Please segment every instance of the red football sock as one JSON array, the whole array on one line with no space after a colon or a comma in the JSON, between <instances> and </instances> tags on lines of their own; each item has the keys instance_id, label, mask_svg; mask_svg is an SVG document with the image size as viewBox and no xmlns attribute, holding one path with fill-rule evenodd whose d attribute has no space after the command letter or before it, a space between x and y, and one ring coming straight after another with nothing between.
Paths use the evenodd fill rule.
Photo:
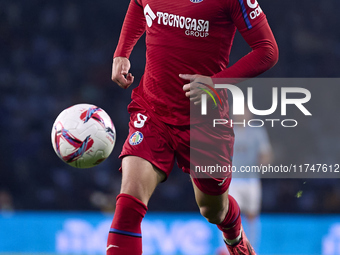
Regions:
<instances>
[{"instance_id":1,"label":"red football sock","mask_svg":"<svg viewBox=\"0 0 340 255\"><path fill-rule=\"evenodd\" d=\"M228 195L229 203L229 208L225 218L221 223L217 225L219 229L224 232L223 233L224 237L229 240L233 240L237 238L238 237L240 233L241 221L240 210L239 206L236 201L232 196Z\"/></svg>"},{"instance_id":2,"label":"red football sock","mask_svg":"<svg viewBox=\"0 0 340 255\"><path fill-rule=\"evenodd\" d=\"M136 198L130 195L126 194L121 194L117 196L116 208L114 216L110 230L107 243L107 255L142 255L142 242L141 227L141 223L147 211L146 205Z\"/></svg>"}]
</instances>

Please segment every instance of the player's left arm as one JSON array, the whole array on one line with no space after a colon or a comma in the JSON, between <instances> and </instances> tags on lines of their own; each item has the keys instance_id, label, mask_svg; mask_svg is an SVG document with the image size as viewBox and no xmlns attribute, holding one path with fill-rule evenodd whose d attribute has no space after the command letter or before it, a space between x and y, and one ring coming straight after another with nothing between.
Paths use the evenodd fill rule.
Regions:
<instances>
[{"instance_id":1,"label":"player's left arm","mask_svg":"<svg viewBox=\"0 0 340 255\"><path fill-rule=\"evenodd\" d=\"M266 71L272 67L277 63L279 55L278 47L271 29L265 15L257 1L258 0L230 0L225 2L226 4L225 8L227 14L235 25L242 36L251 48L253 50L230 67L214 75L213 78L234 78L242 80L246 78L250 78L255 77Z\"/></svg>"},{"instance_id":2,"label":"player's left arm","mask_svg":"<svg viewBox=\"0 0 340 255\"><path fill-rule=\"evenodd\" d=\"M193 90L193 84L197 84L197 81L201 82L202 79L208 84L213 84L212 78L228 78L233 80L237 83L245 79L255 77L266 71L272 67L277 63L279 54L278 47L275 39L266 17L256 1L252 4L253 0L231 0L229 5L227 8L230 16L239 31L252 50L252 51L243 57L230 67L223 70L209 78L205 76L199 75L189 76L191 75L184 75L185 79L191 80L191 83L184 85L183 89L188 97L197 104L200 103L200 96L195 94L203 93L200 90Z\"/></svg>"}]
</instances>

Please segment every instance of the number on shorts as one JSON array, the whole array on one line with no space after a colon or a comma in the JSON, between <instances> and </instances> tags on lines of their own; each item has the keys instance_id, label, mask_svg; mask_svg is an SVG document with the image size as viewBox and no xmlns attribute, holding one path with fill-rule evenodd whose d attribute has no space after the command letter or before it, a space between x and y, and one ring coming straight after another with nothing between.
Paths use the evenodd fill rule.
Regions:
<instances>
[{"instance_id":1,"label":"number on shorts","mask_svg":"<svg viewBox=\"0 0 340 255\"><path fill-rule=\"evenodd\" d=\"M134 121L134 126L137 128L141 128L143 127L146 120L147 120L147 116L144 115L140 113L138 113L137 116L137 121Z\"/></svg>"}]
</instances>

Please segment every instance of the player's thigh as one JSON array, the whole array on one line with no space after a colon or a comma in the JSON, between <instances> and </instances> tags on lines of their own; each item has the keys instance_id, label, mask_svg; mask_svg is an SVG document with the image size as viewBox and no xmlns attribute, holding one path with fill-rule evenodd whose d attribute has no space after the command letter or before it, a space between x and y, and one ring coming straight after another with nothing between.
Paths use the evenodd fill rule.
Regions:
<instances>
[{"instance_id":1,"label":"player's thigh","mask_svg":"<svg viewBox=\"0 0 340 255\"><path fill-rule=\"evenodd\" d=\"M166 174L153 165L148 161L140 157L134 156L125 156L122 161L122 178L121 193L128 194L135 197L140 200L147 206L149 200L157 185L161 182L166 178Z\"/></svg>"},{"instance_id":2,"label":"player's thigh","mask_svg":"<svg viewBox=\"0 0 340 255\"><path fill-rule=\"evenodd\" d=\"M192 182L196 201L202 215L206 218L212 223L218 224L223 221L224 218L228 210L228 190L227 190L223 193L219 195L211 195L207 194L198 187L193 179L192 178Z\"/></svg>"},{"instance_id":3,"label":"player's thigh","mask_svg":"<svg viewBox=\"0 0 340 255\"><path fill-rule=\"evenodd\" d=\"M180 136L176 150L176 156L179 167L186 173L190 174L193 182L198 191L202 191L204 195L218 196L224 194L228 189L230 183L231 177L232 160L234 139L233 131L229 129L224 129L220 127L215 129L211 127L209 123L198 123L200 124L191 125L189 130L186 132L178 132L176 136Z\"/></svg>"},{"instance_id":4,"label":"player's thigh","mask_svg":"<svg viewBox=\"0 0 340 255\"><path fill-rule=\"evenodd\" d=\"M146 204L158 183L165 180L172 170L174 163L174 152L170 143L170 138L165 124L158 120L157 116L153 115L147 108L133 101L129 104L128 109L130 116L129 129L129 133L119 157L122 159L122 185L121 192L129 194L139 199Z\"/></svg>"}]
</instances>

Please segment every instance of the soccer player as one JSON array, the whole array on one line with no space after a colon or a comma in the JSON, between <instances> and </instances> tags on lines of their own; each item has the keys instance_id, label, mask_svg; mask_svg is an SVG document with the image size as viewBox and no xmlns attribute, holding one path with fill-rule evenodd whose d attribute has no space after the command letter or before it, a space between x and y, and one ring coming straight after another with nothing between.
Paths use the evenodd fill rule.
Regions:
<instances>
[{"instance_id":1,"label":"soccer player","mask_svg":"<svg viewBox=\"0 0 340 255\"><path fill-rule=\"evenodd\" d=\"M134 77L129 71L130 67L129 56L138 39L146 31L146 62L145 71L138 87L133 90L128 110L130 116L129 133L120 156L122 160L122 182L120 194L117 196L115 213L109 233L107 247L107 255L138 255L142 254L141 222L147 211L147 204L158 183L166 180L172 169L176 158L180 168L191 175L196 200L201 213L210 223L215 224L221 231L230 254L255 254L242 229L239 206L233 197L227 195L231 178L216 178L212 175L202 179L189 169L192 164L196 164L190 156L191 151L201 153L200 157L222 165L226 162L230 165L233 152L234 135L232 128L220 128L217 133L210 123L200 122L199 118L190 118L190 108L194 108L200 101L202 90L195 88L202 84L213 85L213 78L248 78L257 76L272 67L278 61L278 50L276 42L264 14L256 0L195 0L175 1L153 0L131 0L122 28L119 41L114 54L112 70L112 80L125 90L133 83ZM236 28L253 50L227 69L230 51ZM223 104L218 107L218 117L228 119L227 93L221 89L219 95ZM204 151L192 145L196 143L208 144L217 138L219 142L212 145L215 151ZM196 141L189 140L194 131ZM192 123L199 124L190 129Z\"/></svg>"}]
</instances>

